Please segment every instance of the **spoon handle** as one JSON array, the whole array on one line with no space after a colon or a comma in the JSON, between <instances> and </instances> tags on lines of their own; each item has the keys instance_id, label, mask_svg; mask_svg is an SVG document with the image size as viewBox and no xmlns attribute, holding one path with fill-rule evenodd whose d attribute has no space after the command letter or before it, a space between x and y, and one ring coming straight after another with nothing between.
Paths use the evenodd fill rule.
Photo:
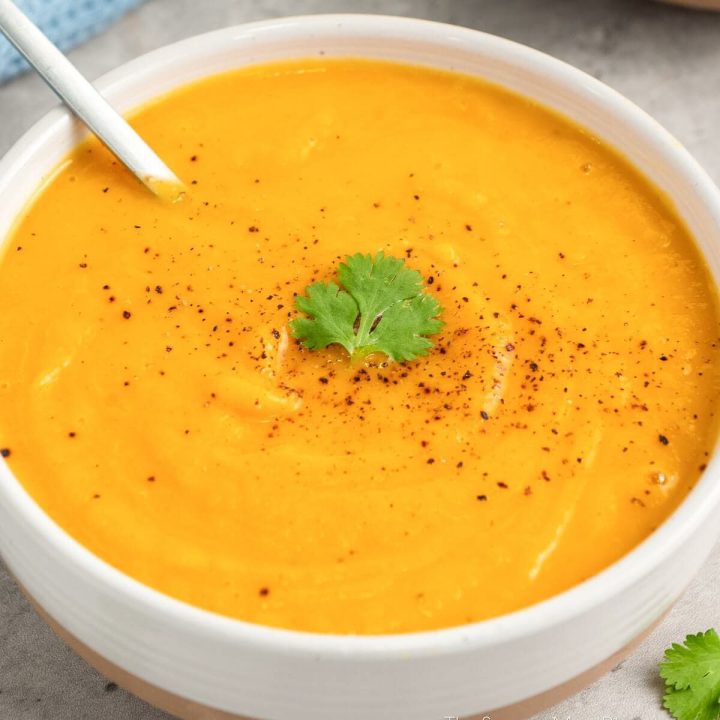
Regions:
<instances>
[{"instance_id":1,"label":"spoon handle","mask_svg":"<svg viewBox=\"0 0 720 720\"><path fill-rule=\"evenodd\" d=\"M119 113L114 110L110 105L62 53L20 10L11 0L0 0L0 30L36 70L55 93L152 192L159 196L174 200L179 198L183 190L183 184Z\"/></svg>"}]
</instances>

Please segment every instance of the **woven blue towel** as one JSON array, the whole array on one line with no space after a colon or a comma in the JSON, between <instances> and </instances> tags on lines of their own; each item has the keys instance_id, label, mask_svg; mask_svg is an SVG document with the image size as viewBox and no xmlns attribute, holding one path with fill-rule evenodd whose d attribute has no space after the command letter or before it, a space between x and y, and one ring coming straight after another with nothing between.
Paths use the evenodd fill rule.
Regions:
<instances>
[{"instance_id":1,"label":"woven blue towel","mask_svg":"<svg viewBox=\"0 0 720 720\"><path fill-rule=\"evenodd\" d=\"M75 46L102 30L128 10L140 4L144 0L15 0L18 7L26 13L60 49L66 50ZM28 65L0 33L0 84L17 74L27 69Z\"/></svg>"}]
</instances>

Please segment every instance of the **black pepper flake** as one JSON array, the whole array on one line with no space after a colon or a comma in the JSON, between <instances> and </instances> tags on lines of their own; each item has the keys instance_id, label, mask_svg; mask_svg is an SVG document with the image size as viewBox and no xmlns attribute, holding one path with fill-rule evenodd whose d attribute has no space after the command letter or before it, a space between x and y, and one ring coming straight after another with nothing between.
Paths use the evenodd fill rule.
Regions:
<instances>
[{"instance_id":1,"label":"black pepper flake","mask_svg":"<svg viewBox=\"0 0 720 720\"><path fill-rule=\"evenodd\" d=\"M665 435L661 434L659 434L658 439L663 445L667 445L669 444L669 440Z\"/></svg>"},{"instance_id":2,"label":"black pepper flake","mask_svg":"<svg viewBox=\"0 0 720 720\"><path fill-rule=\"evenodd\" d=\"M158 285L155 286L155 291L157 294L161 294L163 293L163 289L162 286Z\"/></svg>"},{"instance_id":3,"label":"black pepper flake","mask_svg":"<svg viewBox=\"0 0 720 720\"><path fill-rule=\"evenodd\" d=\"M477 495L476 498L478 501L483 502L487 501L487 495L483 494L479 495Z\"/></svg>"},{"instance_id":4,"label":"black pepper flake","mask_svg":"<svg viewBox=\"0 0 720 720\"><path fill-rule=\"evenodd\" d=\"M483 409L480 413L481 418L484 420L488 420L489 418L489 417L488 413L484 410Z\"/></svg>"},{"instance_id":5,"label":"black pepper flake","mask_svg":"<svg viewBox=\"0 0 720 720\"><path fill-rule=\"evenodd\" d=\"M105 692L109 693L114 692L118 689L118 685L116 683L112 682L108 682L105 686Z\"/></svg>"},{"instance_id":6,"label":"black pepper flake","mask_svg":"<svg viewBox=\"0 0 720 720\"><path fill-rule=\"evenodd\" d=\"M262 597L266 597L268 596L270 592L269 588L265 587L263 587L259 589L259 595Z\"/></svg>"},{"instance_id":7,"label":"black pepper flake","mask_svg":"<svg viewBox=\"0 0 720 720\"><path fill-rule=\"evenodd\" d=\"M668 360L668 357L665 355L661 355L659 359L664 362Z\"/></svg>"},{"instance_id":8,"label":"black pepper flake","mask_svg":"<svg viewBox=\"0 0 720 720\"><path fill-rule=\"evenodd\" d=\"M151 483L155 482L156 479L154 475L153 477L152 475L147 477L147 481Z\"/></svg>"},{"instance_id":9,"label":"black pepper flake","mask_svg":"<svg viewBox=\"0 0 720 720\"><path fill-rule=\"evenodd\" d=\"M467 380L471 378L472 377L472 373L468 370L463 374L462 378L463 380Z\"/></svg>"},{"instance_id":10,"label":"black pepper flake","mask_svg":"<svg viewBox=\"0 0 720 720\"><path fill-rule=\"evenodd\" d=\"M508 489L508 485L505 482L501 481L497 483L497 486L503 489Z\"/></svg>"},{"instance_id":11,"label":"black pepper flake","mask_svg":"<svg viewBox=\"0 0 720 720\"><path fill-rule=\"evenodd\" d=\"M248 227L248 231L252 233L256 233L259 232L259 228L256 226L253 225Z\"/></svg>"},{"instance_id":12,"label":"black pepper flake","mask_svg":"<svg viewBox=\"0 0 720 720\"><path fill-rule=\"evenodd\" d=\"M2 458L8 458L11 454L11 450L8 448L3 448L1 449L0 450L0 456L2 456Z\"/></svg>"},{"instance_id":13,"label":"black pepper flake","mask_svg":"<svg viewBox=\"0 0 720 720\"><path fill-rule=\"evenodd\" d=\"M435 459L433 458L428 458L426 462L428 463L426 464L433 464L435 463Z\"/></svg>"},{"instance_id":14,"label":"black pepper flake","mask_svg":"<svg viewBox=\"0 0 720 720\"><path fill-rule=\"evenodd\" d=\"M328 384L329 380L327 377L323 376L319 378L319 382L322 384Z\"/></svg>"},{"instance_id":15,"label":"black pepper flake","mask_svg":"<svg viewBox=\"0 0 720 720\"><path fill-rule=\"evenodd\" d=\"M68 437L71 438L75 438L76 436L76 432L72 431L71 430L68 434Z\"/></svg>"},{"instance_id":16,"label":"black pepper flake","mask_svg":"<svg viewBox=\"0 0 720 720\"><path fill-rule=\"evenodd\" d=\"M123 313L123 318L126 319L130 319L132 314L130 311L126 310L124 310Z\"/></svg>"}]
</instances>

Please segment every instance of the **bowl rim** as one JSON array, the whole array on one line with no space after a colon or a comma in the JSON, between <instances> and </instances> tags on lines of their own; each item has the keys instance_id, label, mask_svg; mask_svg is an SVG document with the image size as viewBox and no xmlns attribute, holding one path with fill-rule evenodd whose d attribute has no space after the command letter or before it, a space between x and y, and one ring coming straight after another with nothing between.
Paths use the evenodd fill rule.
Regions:
<instances>
[{"instance_id":1,"label":"bowl rim","mask_svg":"<svg viewBox=\"0 0 720 720\"><path fill-rule=\"evenodd\" d=\"M0 501L9 501L34 533L42 537L80 571L93 578L128 603L134 603L194 631L229 641L291 654L340 659L352 654L353 659L419 657L443 654L459 648L483 648L527 637L598 607L656 569L720 504L720 459L717 442L704 472L683 501L651 535L609 566L584 581L542 601L507 614L464 625L406 633L366 635L327 634L267 626L225 616L172 597L129 576L83 546L46 514L14 475L5 460L0 458ZM179 40L137 57L100 77L95 84L100 90L114 92L137 85L142 75L180 55L201 55L204 48L220 43L230 44L240 35L275 32L290 24L328 33L340 25L357 33L381 35L389 33L422 40L437 32L451 33L453 39L522 66L531 64L577 90L582 86L611 111L616 119L651 136L675 171L681 173L720 224L720 191L695 159L666 129L623 95L579 69L542 52L510 40L470 28L408 17L365 14L321 14L283 17L231 26ZM71 117L67 110L58 107L45 115L19 138L0 161L0 195L19 164ZM213 70L198 77L210 77Z\"/></svg>"}]
</instances>

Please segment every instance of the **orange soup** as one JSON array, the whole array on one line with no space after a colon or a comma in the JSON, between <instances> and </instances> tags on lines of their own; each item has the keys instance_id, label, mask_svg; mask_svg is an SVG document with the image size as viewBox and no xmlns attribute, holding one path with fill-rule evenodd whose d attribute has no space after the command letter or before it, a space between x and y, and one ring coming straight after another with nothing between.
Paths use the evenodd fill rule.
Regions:
<instances>
[{"instance_id":1,"label":"orange soup","mask_svg":"<svg viewBox=\"0 0 720 720\"><path fill-rule=\"evenodd\" d=\"M688 232L666 199L622 158L582 128L520 97L466 76L362 60L305 60L243 69L182 88L135 113L132 123L188 184L187 197L173 206L153 198L93 139L76 149L41 190L6 243L0 271L0 446L16 476L51 518L99 557L143 583L202 608L261 624L328 633L397 633L470 623L528 606L582 582L628 552L657 528L697 481L715 441L719 393L718 306L712 281ZM314 281L331 280L345 255L380 251L421 272L445 322L427 356L394 364L379 354L353 363L341 347L309 351L291 336L295 297Z\"/></svg>"}]
</instances>

